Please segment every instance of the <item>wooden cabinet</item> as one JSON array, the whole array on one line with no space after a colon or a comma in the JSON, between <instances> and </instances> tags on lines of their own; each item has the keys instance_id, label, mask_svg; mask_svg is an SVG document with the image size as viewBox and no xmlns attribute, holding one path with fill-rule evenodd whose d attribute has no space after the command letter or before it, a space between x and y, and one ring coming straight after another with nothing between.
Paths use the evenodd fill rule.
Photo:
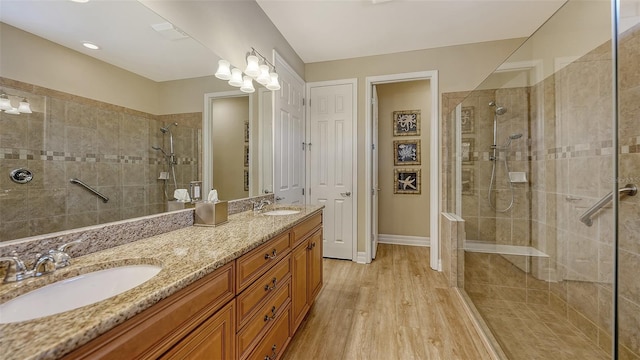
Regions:
<instances>
[{"instance_id":1,"label":"wooden cabinet","mask_svg":"<svg viewBox=\"0 0 640 360\"><path fill-rule=\"evenodd\" d=\"M170 349L177 343L189 335L194 330L230 301L234 299L234 262L224 266L165 299L86 344L66 355L64 359L120 359L124 358L156 359Z\"/></svg>"},{"instance_id":2,"label":"wooden cabinet","mask_svg":"<svg viewBox=\"0 0 640 360\"><path fill-rule=\"evenodd\" d=\"M234 300L207 320L160 358L163 360L182 360L186 359L201 360L226 360L235 358L235 313Z\"/></svg>"},{"instance_id":3,"label":"wooden cabinet","mask_svg":"<svg viewBox=\"0 0 640 360\"><path fill-rule=\"evenodd\" d=\"M147 359L245 359L273 360L279 359L305 316L322 286L322 213L310 218L172 295L65 356L64 359L120 359L124 358Z\"/></svg>"},{"instance_id":4,"label":"wooden cabinet","mask_svg":"<svg viewBox=\"0 0 640 360\"><path fill-rule=\"evenodd\" d=\"M293 231L295 241L293 250L291 254L292 288L292 310L290 330L292 336L295 333L308 312L322 286L323 279L322 262L322 226L321 217L314 217L295 227Z\"/></svg>"}]
</instances>

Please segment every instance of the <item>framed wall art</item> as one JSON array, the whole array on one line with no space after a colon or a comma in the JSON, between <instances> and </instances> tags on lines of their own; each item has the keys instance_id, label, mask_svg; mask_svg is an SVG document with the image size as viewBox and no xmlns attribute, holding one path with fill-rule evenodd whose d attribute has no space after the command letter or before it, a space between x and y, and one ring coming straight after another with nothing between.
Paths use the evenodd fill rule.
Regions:
<instances>
[{"instance_id":1,"label":"framed wall art","mask_svg":"<svg viewBox=\"0 0 640 360\"><path fill-rule=\"evenodd\" d=\"M417 168L402 168L400 169L394 169L394 194L421 194L421 170Z\"/></svg>"},{"instance_id":2,"label":"framed wall art","mask_svg":"<svg viewBox=\"0 0 640 360\"><path fill-rule=\"evenodd\" d=\"M421 110L407 110L405 111L393 111L393 136L415 136L420 135Z\"/></svg>"},{"instance_id":3,"label":"framed wall art","mask_svg":"<svg viewBox=\"0 0 640 360\"><path fill-rule=\"evenodd\" d=\"M415 140L398 140L393 142L394 148L394 166L407 165L421 165L421 140L417 139Z\"/></svg>"},{"instance_id":4,"label":"framed wall art","mask_svg":"<svg viewBox=\"0 0 640 360\"><path fill-rule=\"evenodd\" d=\"M474 133L474 121L475 123L474 106L468 107L462 107L461 112L461 133Z\"/></svg>"},{"instance_id":5,"label":"framed wall art","mask_svg":"<svg viewBox=\"0 0 640 360\"><path fill-rule=\"evenodd\" d=\"M249 122L250 121L245 121L244 126L244 142L249 142L250 137Z\"/></svg>"},{"instance_id":6,"label":"framed wall art","mask_svg":"<svg viewBox=\"0 0 640 360\"><path fill-rule=\"evenodd\" d=\"M244 166L247 167L249 166L249 146L250 145L246 144L244 146Z\"/></svg>"},{"instance_id":7,"label":"framed wall art","mask_svg":"<svg viewBox=\"0 0 640 360\"><path fill-rule=\"evenodd\" d=\"M472 164L474 160L474 139L470 138L462 138L461 143L461 159L463 164Z\"/></svg>"},{"instance_id":8,"label":"framed wall art","mask_svg":"<svg viewBox=\"0 0 640 360\"><path fill-rule=\"evenodd\" d=\"M249 191L249 174L248 169L244 169L244 191Z\"/></svg>"}]
</instances>

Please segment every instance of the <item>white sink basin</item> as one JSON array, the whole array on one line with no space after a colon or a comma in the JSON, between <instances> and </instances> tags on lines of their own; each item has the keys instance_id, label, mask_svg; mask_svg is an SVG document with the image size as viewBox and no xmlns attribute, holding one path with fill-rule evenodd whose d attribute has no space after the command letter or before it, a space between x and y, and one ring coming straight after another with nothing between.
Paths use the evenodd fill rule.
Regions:
<instances>
[{"instance_id":1,"label":"white sink basin","mask_svg":"<svg viewBox=\"0 0 640 360\"><path fill-rule=\"evenodd\" d=\"M160 272L161 267L156 265L129 265L96 271L56 282L29 292L0 305L0 324L19 322L56 314L68 311L98 302L114 296L131 289L149 280Z\"/></svg>"},{"instance_id":2,"label":"white sink basin","mask_svg":"<svg viewBox=\"0 0 640 360\"><path fill-rule=\"evenodd\" d=\"M264 213L264 215L274 216L291 215L299 213L301 211L295 210L290 210L282 209L280 210L275 210L269 211Z\"/></svg>"}]
</instances>

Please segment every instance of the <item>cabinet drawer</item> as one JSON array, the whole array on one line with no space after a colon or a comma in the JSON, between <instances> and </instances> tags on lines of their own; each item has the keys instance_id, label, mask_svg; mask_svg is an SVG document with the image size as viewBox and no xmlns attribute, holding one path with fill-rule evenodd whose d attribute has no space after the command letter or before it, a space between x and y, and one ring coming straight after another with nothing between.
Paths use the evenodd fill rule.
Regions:
<instances>
[{"instance_id":1,"label":"cabinet drawer","mask_svg":"<svg viewBox=\"0 0 640 360\"><path fill-rule=\"evenodd\" d=\"M260 308L261 302L281 288L290 277L290 265L288 256L283 259L248 288L244 292L237 296L237 309L238 313L237 320L238 329L242 328L253 314Z\"/></svg>"},{"instance_id":2,"label":"cabinet drawer","mask_svg":"<svg viewBox=\"0 0 640 360\"><path fill-rule=\"evenodd\" d=\"M238 334L237 339L239 359L242 359L249 355L253 345L259 341L263 334L270 326L270 325L283 316L290 302L290 290L291 283L289 279L277 292L274 296L268 299L255 315L251 317L247 323Z\"/></svg>"},{"instance_id":3,"label":"cabinet drawer","mask_svg":"<svg viewBox=\"0 0 640 360\"><path fill-rule=\"evenodd\" d=\"M247 358L253 360L273 360L281 358L287 345L291 339L289 335L290 311L290 306L287 306L283 314L283 316L276 320L274 325L260 343L256 346L255 351Z\"/></svg>"},{"instance_id":4,"label":"cabinet drawer","mask_svg":"<svg viewBox=\"0 0 640 360\"><path fill-rule=\"evenodd\" d=\"M264 273L270 267L284 257L291 251L289 234L288 232L278 236L261 246L244 255L237 260L237 280L236 293L238 294Z\"/></svg>"},{"instance_id":5,"label":"cabinet drawer","mask_svg":"<svg viewBox=\"0 0 640 360\"><path fill-rule=\"evenodd\" d=\"M307 237L313 229L322 224L322 213L318 213L320 214L315 215L311 218L307 220L302 223L295 226L292 231L293 235L292 244L294 245L291 247L295 247L298 243L300 241Z\"/></svg>"}]
</instances>

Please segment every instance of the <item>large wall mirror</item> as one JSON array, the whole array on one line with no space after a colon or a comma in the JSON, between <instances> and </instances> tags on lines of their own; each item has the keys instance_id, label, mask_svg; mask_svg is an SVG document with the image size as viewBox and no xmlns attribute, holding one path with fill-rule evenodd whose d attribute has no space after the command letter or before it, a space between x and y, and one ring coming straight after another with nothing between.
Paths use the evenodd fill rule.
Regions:
<instances>
[{"instance_id":1,"label":"large wall mirror","mask_svg":"<svg viewBox=\"0 0 640 360\"><path fill-rule=\"evenodd\" d=\"M32 113L0 112L0 242L143 216L165 211L177 188L189 189L191 181L203 181L204 196L210 188L219 188L219 198L227 200L272 192L271 93L257 86L257 92L245 97L245 107L236 114L226 114L223 120L238 118L239 135L225 135L221 127L211 125L221 117L204 115L208 108L202 98L237 90L213 76L219 59L215 49L207 48L136 0L75 2L69 1L34 1L4 0L0 4L0 92L6 94L13 107L25 98L30 104ZM223 160L215 161L211 150L229 139L242 146L237 162L242 172L226 169ZM29 183L13 182L9 175L15 169L28 169L34 176ZM107 202L70 179L78 179L109 199ZM101 49L91 50L82 47L81 41L92 41ZM232 161L230 153L223 150L217 153ZM226 190L228 179L237 184Z\"/></svg>"}]
</instances>

